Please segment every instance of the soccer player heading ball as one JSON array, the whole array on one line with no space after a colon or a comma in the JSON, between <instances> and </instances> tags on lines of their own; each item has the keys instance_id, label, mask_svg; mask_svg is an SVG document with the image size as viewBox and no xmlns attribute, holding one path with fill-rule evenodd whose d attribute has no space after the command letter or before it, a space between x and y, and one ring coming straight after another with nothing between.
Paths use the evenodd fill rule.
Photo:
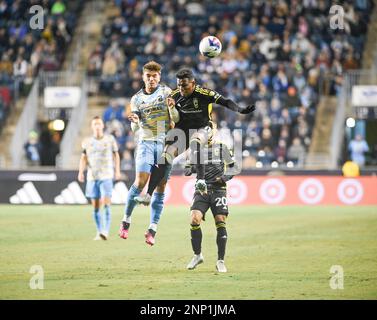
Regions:
<instances>
[{"instance_id":1,"label":"soccer player heading ball","mask_svg":"<svg viewBox=\"0 0 377 320\"><path fill-rule=\"evenodd\" d=\"M167 133L164 151L158 161L158 165L153 166L150 179L148 186L148 190L146 195L135 197L135 201L140 204L149 205L154 190L166 174L170 167L174 158L185 151L190 147L190 159L191 163L196 165L197 177L196 189L202 193L206 193L207 187L204 179L205 169L202 153L202 148L206 145L208 140L212 137L214 124L211 120L212 104L215 103L223 106L231 110L244 114L252 113L255 109L255 105L251 105L243 109L230 99L225 97L213 90L202 87L196 83L193 73L190 69L184 68L179 71L176 75L177 81L177 88L170 94L173 99L169 102L174 104L179 113L179 119L174 128Z\"/></svg>"},{"instance_id":2,"label":"soccer player heading ball","mask_svg":"<svg viewBox=\"0 0 377 320\"><path fill-rule=\"evenodd\" d=\"M175 122L179 120L179 115L173 104L168 107L168 99L171 89L165 85L160 84L162 66L152 60L143 66L143 77L144 87L135 94L131 100L131 115L128 117L131 122L131 127L134 132L139 131L140 135L137 147L136 162L136 178L128 193L125 209L125 213L119 231L119 236L124 239L128 238L131 221L131 216L136 203L134 199L138 196L148 181L152 167L156 164L164 148L164 141L166 133L173 124L171 121ZM166 184L170 176L171 166L168 166L162 178L157 185L157 190L152 199L150 224L145 235L145 242L151 246L155 244L155 237L159 220L163 210L164 193Z\"/></svg>"}]
</instances>

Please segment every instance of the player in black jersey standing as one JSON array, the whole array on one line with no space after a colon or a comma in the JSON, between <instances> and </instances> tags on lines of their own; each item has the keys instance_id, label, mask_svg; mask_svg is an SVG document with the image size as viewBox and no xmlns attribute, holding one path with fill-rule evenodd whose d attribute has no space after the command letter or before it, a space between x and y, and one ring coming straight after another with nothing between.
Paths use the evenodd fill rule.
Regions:
<instances>
[{"instance_id":1,"label":"player in black jersey standing","mask_svg":"<svg viewBox=\"0 0 377 320\"><path fill-rule=\"evenodd\" d=\"M213 90L202 87L196 83L193 73L190 69L184 68L179 71L176 75L177 79L177 88L171 94L171 98L168 103L174 104L180 115L180 119L173 129L168 132L165 141L165 148L158 162L158 166L152 168L147 194L143 196L134 197L135 202L140 204L149 205L152 194L156 187L164 176L174 158L185 151L190 147L191 151L190 156L191 163L196 165L197 177L196 189L205 195L207 188L204 178L205 166L203 159L202 150L207 143L208 139L212 137L214 124L211 120L212 104L215 103L223 106L231 110L244 114L252 113L255 109L255 105L251 105L243 109L230 99L225 97Z\"/></svg>"},{"instance_id":2,"label":"player in black jersey standing","mask_svg":"<svg viewBox=\"0 0 377 320\"><path fill-rule=\"evenodd\" d=\"M203 152L209 157L206 161L205 174L204 178L208 189L206 194L202 194L198 191L195 192L191 208L191 242L194 256L186 268L191 270L204 261L204 259L201 251L202 233L200 225L202 220L204 221L206 213L210 207L214 217L217 231L217 236L216 240L218 251L218 259L216 265L217 272L227 272L224 260L227 240L226 219L229 213L228 209L227 198L226 182L232 178L238 170L235 168L236 164L228 148L225 144L218 142L212 143L212 138L208 142L208 146L204 148ZM190 175L196 171L196 167L191 165L186 168L185 175Z\"/></svg>"}]
</instances>

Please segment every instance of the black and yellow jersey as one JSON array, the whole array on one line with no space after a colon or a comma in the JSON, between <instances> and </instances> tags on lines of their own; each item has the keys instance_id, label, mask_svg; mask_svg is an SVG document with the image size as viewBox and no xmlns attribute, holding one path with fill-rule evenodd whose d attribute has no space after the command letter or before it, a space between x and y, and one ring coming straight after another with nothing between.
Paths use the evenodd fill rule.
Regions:
<instances>
[{"instance_id":1,"label":"black and yellow jersey","mask_svg":"<svg viewBox=\"0 0 377 320\"><path fill-rule=\"evenodd\" d=\"M227 172L227 168L232 168L237 165L231 151L229 149L226 144L217 141L212 144L207 146L203 148L203 153L207 155L205 161L205 176L204 178L209 188L218 188L222 189L226 188L226 181L230 180L234 176L229 172ZM191 172L196 174L196 166L191 164Z\"/></svg>"},{"instance_id":2,"label":"black and yellow jersey","mask_svg":"<svg viewBox=\"0 0 377 320\"><path fill-rule=\"evenodd\" d=\"M215 91L210 89L204 88L199 85L196 85L193 93L189 96L185 97L180 94L179 89L172 90L171 96L175 101L175 106L179 113L180 119L178 123L176 123L176 128L185 129L198 129L207 126L210 120L211 120L212 104L217 102L223 96Z\"/></svg>"}]
</instances>

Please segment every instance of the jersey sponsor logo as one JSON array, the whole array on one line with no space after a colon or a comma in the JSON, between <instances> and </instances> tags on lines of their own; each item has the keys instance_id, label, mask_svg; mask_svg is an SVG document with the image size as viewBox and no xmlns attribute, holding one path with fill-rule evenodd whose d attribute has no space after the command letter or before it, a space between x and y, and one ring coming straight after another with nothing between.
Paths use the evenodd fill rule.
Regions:
<instances>
[{"instance_id":1,"label":"jersey sponsor logo","mask_svg":"<svg viewBox=\"0 0 377 320\"><path fill-rule=\"evenodd\" d=\"M40 204L44 203L33 183L29 181L23 185L23 187L18 190L17 190L16 194L10 197L9 200L11 204Z\"/></svg>"},{"instance_id":2,"label":"jersey sponsor logo","mask_svg":"<svg viewBox=\"0 0 377 320\"><path fill-rule=\"evenodd\" d=\"M187 110L181 109L180 111L183 113L187 114L190 113L202 113L202 110Z\"/></svg>"}]
</instances>

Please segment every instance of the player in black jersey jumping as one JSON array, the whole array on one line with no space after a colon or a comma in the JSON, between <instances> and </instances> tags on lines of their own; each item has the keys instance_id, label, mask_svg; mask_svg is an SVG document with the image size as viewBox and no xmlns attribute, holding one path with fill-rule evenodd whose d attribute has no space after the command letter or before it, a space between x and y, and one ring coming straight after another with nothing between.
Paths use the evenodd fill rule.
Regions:
<instances>
[{"instance_id":1,"label":"player in black jersey jumping","mask_svg":"<svg viewBox=\"0 0 377 320\"><path fill-rule=\"evenodd\" d=\"M176 75L177 79L177 89L173 90L168 103L174 104L180 115L180 119L176 126L168 132L165 141L165 149L159 160L157 165L152 168L147 194L143 196L134 197L135 202L140 204L149 205L152 194L156 187L164 176L174 158L185 151L190 147L191 151L190 156L191 163L196 165L197 177L196 189L202 193L206 193L207 187L204 179L205 165L203 162L202 149L207 143L208 139L213 135L213 131L214 124L211 120L212 104L215 103L242 114L247 114L255 111L255 106L251 105L245 108L239 107L235 102L230 99L225 97L213 90L202 87L196 83L193 73L190 69L184 68L179 71Z\"/></svg>"},{"instance_id":2,"label":"player in black jersey jumping","mask_svg":"<svg viewBox=\"0 0 377 320\"><path fill-rule=\"evenodd\" d=\"M216 265L218 272L227 272L224 261L226 245L228 237L226 227L226 219L229 213L228 209L227 198L226 182L230 180L238 171L237 165L228 148L225 144L218 142L212 143L212 138L208 142L208 146L202 150L209 157L206 161L205 172L204 178L208 189L206 194L202 194L198 191L195 192L190 210L191 210L191 242L194 256L187 266L189 270L193 269L204 260L201 250L202 237L202 233L200 225L202 220L204 221L206 213L210 207L214 217L217 231L217 236L216 240L218 251L218 259ZM196 171L196 167L191 165L186 168L185 175L190 175Z\"/></svg>"}]
</instances>

